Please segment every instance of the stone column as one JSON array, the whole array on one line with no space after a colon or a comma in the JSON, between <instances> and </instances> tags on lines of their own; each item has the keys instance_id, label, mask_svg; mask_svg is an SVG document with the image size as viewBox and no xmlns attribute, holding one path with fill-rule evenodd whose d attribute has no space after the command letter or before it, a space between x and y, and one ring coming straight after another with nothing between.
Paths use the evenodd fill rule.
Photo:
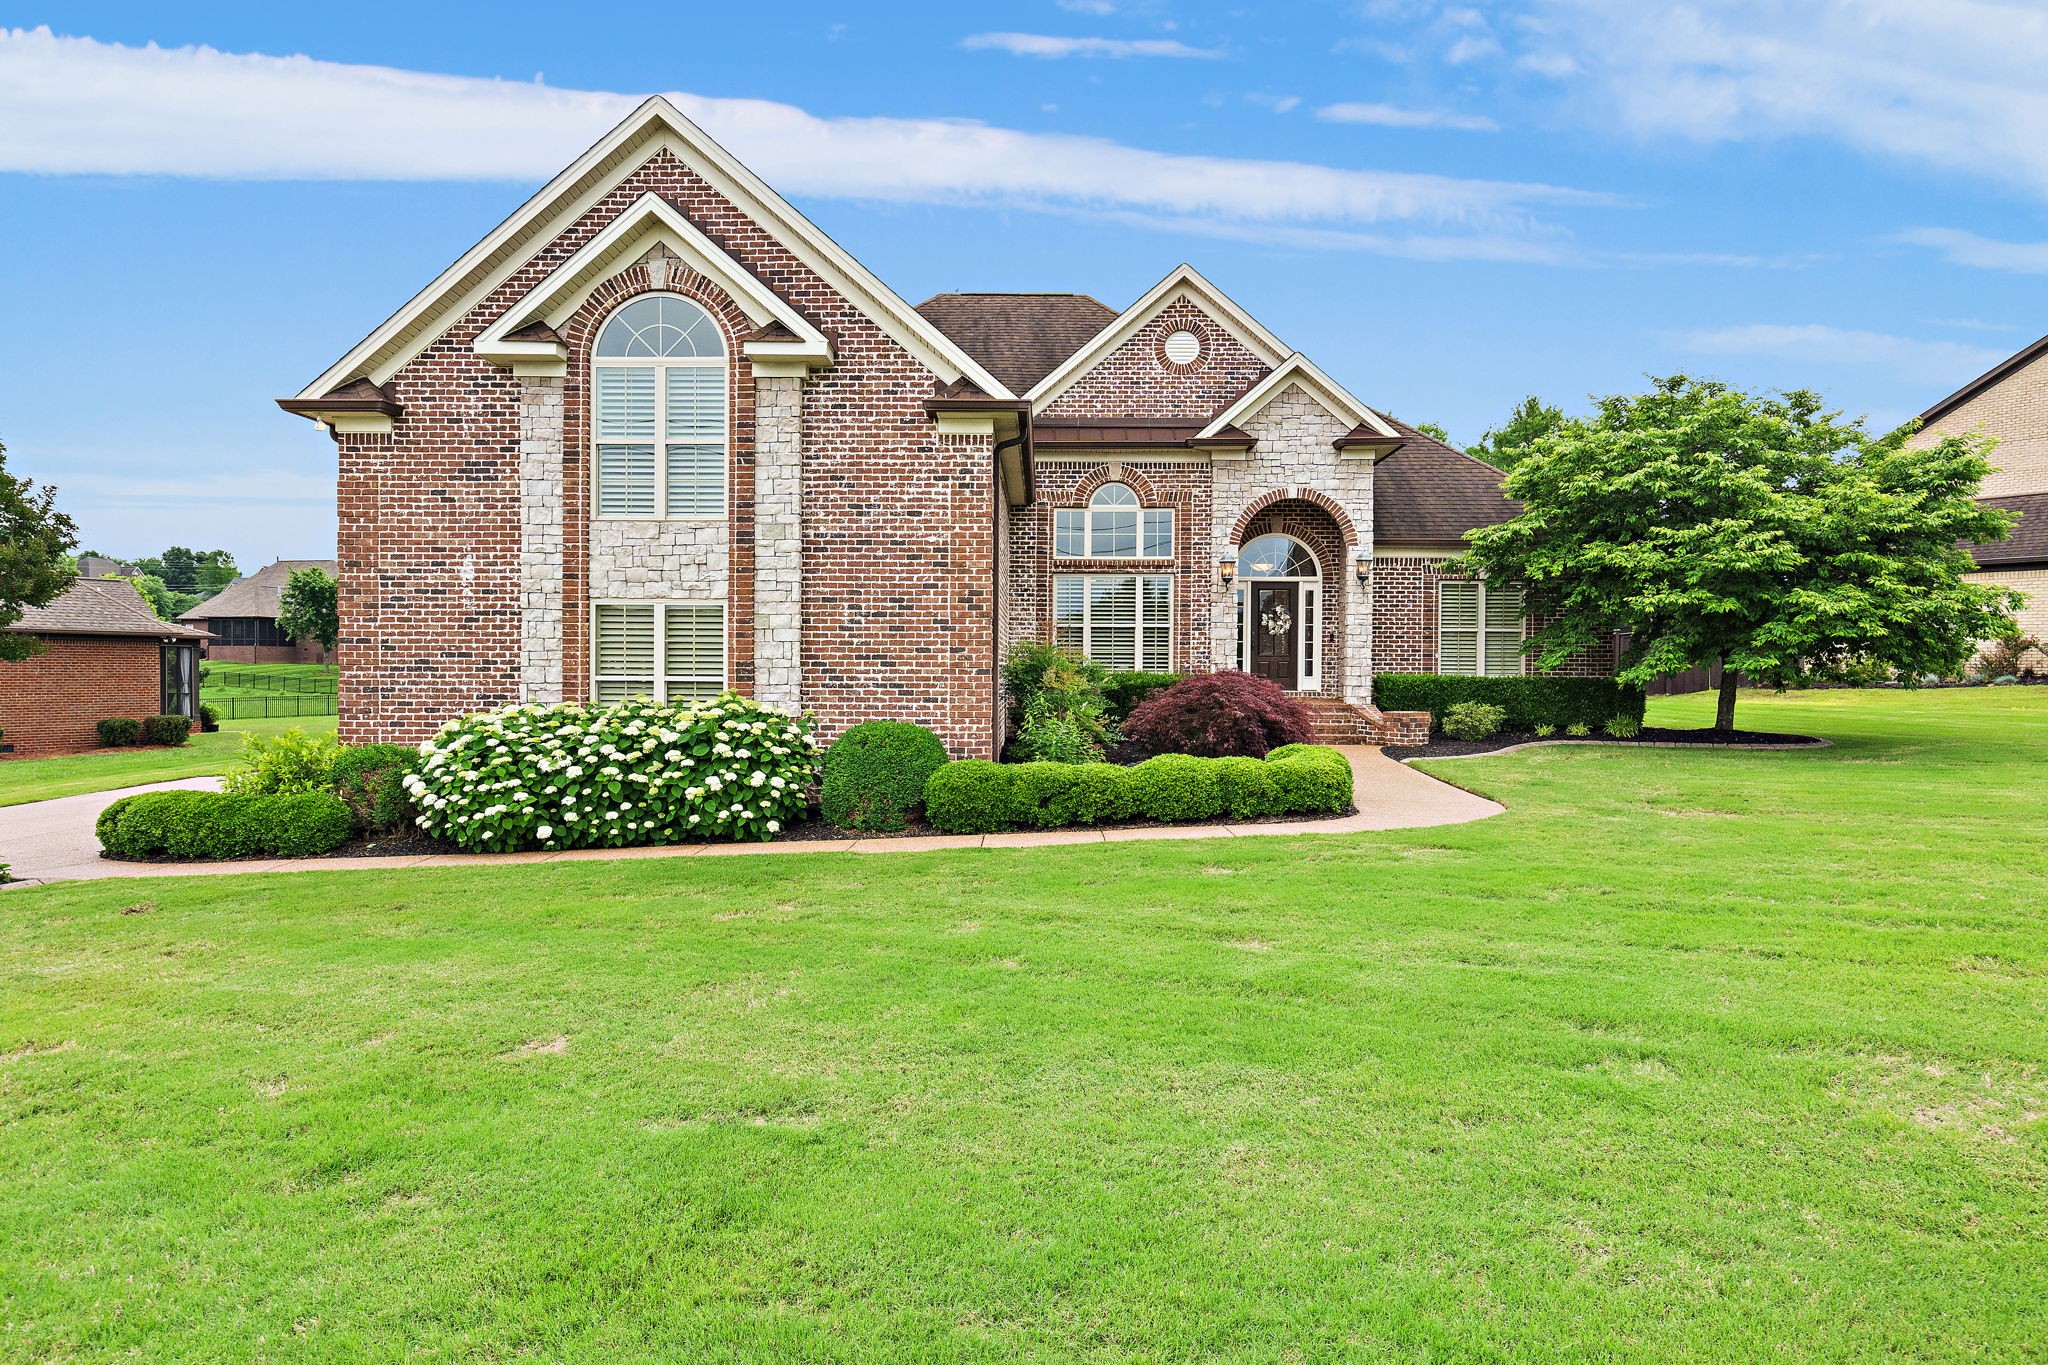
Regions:
<instances>
[{"instance_id":1,"label":"stone column","mask_svg":"<svg viewBox=\"0 0 2048 1365\"><path fill-rule=\"evenodd\" d=\"M755 368L755 557L754 562L755 700L794 712L802 708L802 409L804 377L800 374L781 374Z\"/></svg>"},{"instance_id":2,"label":"stone column","mask_svg":"<svg viewBox=\"0 0 2048 1365\"><path fill-rule=\"evenodd\" d=\"M520 450L521 682L525 701L553 703L564 699L564 502L563 450L564 436L563 377L520 377Z\"/></svg>"}]
</instances>

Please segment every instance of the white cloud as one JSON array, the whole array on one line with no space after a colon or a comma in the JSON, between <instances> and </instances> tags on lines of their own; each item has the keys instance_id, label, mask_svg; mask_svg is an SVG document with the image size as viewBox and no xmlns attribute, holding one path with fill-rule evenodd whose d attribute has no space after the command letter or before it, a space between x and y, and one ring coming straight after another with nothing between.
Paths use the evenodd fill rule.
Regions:
<instances>
[{"instance_id":1,"label":"white cloud","mask_svg":"<svg viewBox=\"0 0 2048 1365\"><path fill-rule=\"evenodd\" d=\"M1266 108L1276 114L1284 115L1298 107L1302 102L1301 97L1292 95L1280 96L1263 93L1248 93L1244 97L1247 102L1259 107Z\"/></svg>"},{"instance_id":2,"label":"white cloud","mask_svg":"<svg viewBox=\"0 0 2048 1365\"><path fill-rule=\"evenodd\" d=\"M1683 332L1673 339L1681 349L1704 354L1770 357L1803 364L1881 369L1906 380L1938 382L1945 377L1963 377L1984 370L2004 358L2004 352L1957 342L1921 340L1874 332L1821 325L1752 324Z\"/></svg>"},{"instance_id":3,"label":"white cloud","mask_svg":"<svg viewBox=\"0 0 2048 1365\"><path fill-rule=\"evenodd\" d=\"M1106 16L1114 12L1116 6L1109 0L1055 0L1058 8L1071 12L1100 16Z\"/></svg>"},{"instance_id":4,"label":"white cloud","mask_svg":"<svg viewBox=\"0 0 2048 1365\"><path fill-rule=\"evenodd\" d=\"M153 174L253 179L540 180L555 173L637 104L636 96L283 57L226 54L204 48L137 48L16 30L0 32L0 170L60 174ZM677 106L784 192L822 197L961 205L994 204L1068 212L1117 210L1180 219L1340 229L1395 222L1494 236L1546 229L1534 219L1540 206L1614 205L1613 197L1548 186L1333 167L1297 162L1162 153L1092 137L1016 131L958 119L822 118L781 102L675 95Z\"/></svg>"},{"instance_id":5,"label":"white cloud","mask_svg":"<svg viewBox=\"0 0 2048 1365\"><path fill-rule=\"evenodd\" d=\"M2048 63L2048 14L2037 0L1721 0L1528 0L1543 21L1520 63L1537 69L1583 67L1586 118L1620 124L1642 135L1686 137L1704 142L1795 135L1823 137L1872 154L2018 185L2036 195L2048 194L2048 89L2040 78Z\"/></svg>"},{"instance_id":6,"label":"white cloud","mask_svg":"<svg viewBox=\"0 0 2048 1365\"><path fill-rule=\"evenodd\" d=\"M1493 119L1477 115L1465 115L1442 111L1405 109L1381 103L1342 102L1323 107L1317 111L1316 117L1324 121L1400 128L1427 129L1437 128L1470 131L1497 131L1499 126Z\"/></svg>"},{"instance_id":7,"label":"white cloud","mask_svg":"<svg viewBox=\"0 0 2048 1365\"><path fill-rule=\"evenodd\" d=\"M1006 51L1014 55L1044 59L1075 57L1092 58L1150 57L1212 59L1223 55L1220 51L1196 48L1175 40L1165 39L1122 40L1097 37L1075 37L1006 32L990 32L972 35L962 40L961 46L970 49L992 49Z\"/></svg>"},{"instance_id":8,"label":"white cloud","mask_svg":"<svg viewBox=\"0 0 2048 1365\"><path fill-rule=\"evenodd\" d=\"M2048 242L2009 242L1986 238L1965 230L1921 227L1896 234L1895 241L1937 249L1949 263L1963 266L2035 274L2048 274Z\"/></svg>"},{"instance_id":9,"label":"white cloud","mask_svg":"<svg viewBox=\"0 0 2048 1365\"><path fill-rule=\"evenodd\" d=\"M1467 34L1455 40L1445 54L1446 61L1454 66L1502 53L1502 47L1498 40L1489 34Z\"/></svg>"}]
</instances>

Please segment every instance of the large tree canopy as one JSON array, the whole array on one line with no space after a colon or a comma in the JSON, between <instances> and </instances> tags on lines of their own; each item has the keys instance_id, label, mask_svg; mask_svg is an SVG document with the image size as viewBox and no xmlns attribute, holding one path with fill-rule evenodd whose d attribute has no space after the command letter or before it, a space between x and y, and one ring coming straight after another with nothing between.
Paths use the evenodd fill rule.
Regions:
<instances>
[{"instance_id":1,"label":"large tree canopy","mask_svg":"<svg viewBox=\"0 0 2048 1365\"><path fill-rule=\"evenodd\" d=\"M1472 533L1466 567L1525 583L1538 625L1527 646L1542 668L1553 668L1627 630L1631 639L1616 676L1635 682L1705 664L1725 668L1716 728L1733 729L1736 671L1760 681L1782 681L1808 669L1861 658L1914 674L1958 671L1981 641L2012 632L2018 593L1963 580L1974 564L1957 543L1996 541L2010 530L2010 515L1981 508L1973 499L1987 468L1988 439L1951 437L1927 449L1908 449L1909 428L1876 439L1805 391L1753 397L1720 383L1679 376L1656 380L1650 393L1603 398L1589 418L1567 420L1532 444L1504 481L1507 493L1525 505L1517 519Z\"/></svg>"},{"instance_id":2,"label":"large tree canopy","mask_svg":"<svg viewBox=\"0 0 2048 1365\"><path fill-rule=\"evenodd\" d=\"M292 571L282 592L277 620L280 627L293 638L318 640L329 651L335 649L339 632L338 609L338 587L335 579L316 566Z\"/></svg>"},{"instance_id":3,"label":"large tree canopy","mask_svg":"<svg viewBox=\"0 0 2048 1365\"><path fill-rule=\"evenodd\" d=\"M216 594L239 576L233 557L225 550L196 551L188 547L172 546L161 555L138 559L135 564L142 574L159 578L171 593L190 594L197 600L203 600Z\"/></svg>"},{"instance_id":4,"label":"large tree canopy","mask_svg":"<svg viewBox=\"0 0 2048 1365\"><path fill-rule=\"evenodd\" d=\"M78 541L72 518L56 509L53 488L37 488L32 481L9 474L5 467L5 446L0 444L0 629L20 621L27 607L46 605L71 586L77 576L69 553ZM41 649L33 636L0 632L0 661L28 658Z\"/></svg>"},{"instance_id":5,"label":"large tree canopy","mask_svg":"<svg viewBox=\"0 0 2048 1365\"><path fill-rule=\"evenodd\" d=\"M1500 428L1487 430L1477 444L1467 448L1466 453L1504 470L1512 469L1537 442L1556 431L1565 421L1562 409L1544 403L1532 394L1524 399Z\"/></svg>"}]
</instances>

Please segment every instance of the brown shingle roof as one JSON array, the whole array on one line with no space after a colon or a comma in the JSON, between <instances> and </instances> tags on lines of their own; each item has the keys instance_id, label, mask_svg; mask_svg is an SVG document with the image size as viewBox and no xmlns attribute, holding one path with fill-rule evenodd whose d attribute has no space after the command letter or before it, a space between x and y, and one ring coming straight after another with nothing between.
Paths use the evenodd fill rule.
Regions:
<instances>
[{"instance_id":1,"label":"brown shingle roof","mask_svg":"<svg viewBox=\"0 0 2048 1365\"><path fill-rule=\"evenodd\" d=\"M81 579L46 606L27 608L21 620L5 629L18 633L148 637L163 639L204 639L206 631L157 619L133 584L119 579Z\"/></svg>"},{"instance_id":2,"label":"brown shingle roof","mask_svg":"<svg viewBox=\"0 0 2048 1365\"><path fill-rule=\"evenodd\" d=\"M2020 518L2005 540L1983 545L1965 545L1980 567L2009 567L2026 564L2048 564L2048 492L1982 498L1978 500L1981 506L2020 513Z\"/></svg>"},{"instance_id":3,"label":"brown shingle roof","mask_svg":"<svg viewBox=\"0 0 2048 1365\"><path fill-rule=\"evenodd\" d=\"M1499 488L1504 475L1498 470L1390 417L1388 423L1404 436L1403 445L1379 462L1374 471L1374 533L1376 542L1460 542L1467 530L1509 521L1520 512L1520 504L1504 496Z\"/></svg>"},{"instance_id":4,"label":"brown shingle roof","mask_svg":"<svg viewBox=\"0 0 2048 1365\"><path fill-rule=\"evenodd\" d=\"M941 293L916 306L918 312L1016 394L1022 394L1075 353L1118 316L1117 311L1082 293Z\"/></svg>"},{"instance_id":5,"label":"brown shingle roof","mask_svg":"<svg viewBox=\"0 0 2048 1365\"><path fill-rule=\"evenodd\" d=\"M232 618L275 618L279 609L281 595L292 572L304 568L319 568L332 577L338 574L338 562L329 558L312 560L279 560L231 583L218 594L181 614L179 620L195 621Z\"/></svg>"}]
</instances>

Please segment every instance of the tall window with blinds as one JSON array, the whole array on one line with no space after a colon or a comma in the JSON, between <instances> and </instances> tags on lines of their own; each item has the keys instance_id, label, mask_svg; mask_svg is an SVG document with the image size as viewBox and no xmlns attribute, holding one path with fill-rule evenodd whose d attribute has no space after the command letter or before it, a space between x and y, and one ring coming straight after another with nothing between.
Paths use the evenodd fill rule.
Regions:
<instances>
[{"instance_id":1,"label":"tall window with blinds","mask_svg":"<svg viewBox=\"0 0 2048 1365\"><path fill-rule=\"evenodd\" d=\"M1169 575L1061 575L1054 579L1055 643L1113 670L1168 671L1171 666L1172 601Z\"/></svg>"},{"instance_id":2,"label":"tall window with blinds","mask_svg":"<svg viewBox=\"0 0 2048 1365\"><path fill-rule=\"evenodd\" d=\"M1470 676L1510 676L1523 674L1527 668L1521 648L1524 638L1525 610L1523 588L1517 584L1492 585L1478 580L1443 580L1439 585L1438 672Z\"/></svg>"},{"instance_id":3,"label":"tall window with blinds","mask_svg":"<svg viewBox=\"0 0 2048 1365\"><path fill-rule=\"evenodd\" d=\"M715 517L725 513L728 457L727 422L727 365L723 334L704 308L681 296L657 294L639 297L617 311L600 334L593 362L592 402L597 516L618 518Z\"/></svg>"},{"instance_id":4,"label":"tall window with blinds","mask_svg":"<svg viewBox=\"0 0 2048 1365\"><path fill-rule=\"evenodd\" d=\"M699 701L713 698L726 686L725 607L717 603L623 603L598 605L593 608L594 699L603 704L645 695L662 701Z\"/></svg>"}]
</instances>

